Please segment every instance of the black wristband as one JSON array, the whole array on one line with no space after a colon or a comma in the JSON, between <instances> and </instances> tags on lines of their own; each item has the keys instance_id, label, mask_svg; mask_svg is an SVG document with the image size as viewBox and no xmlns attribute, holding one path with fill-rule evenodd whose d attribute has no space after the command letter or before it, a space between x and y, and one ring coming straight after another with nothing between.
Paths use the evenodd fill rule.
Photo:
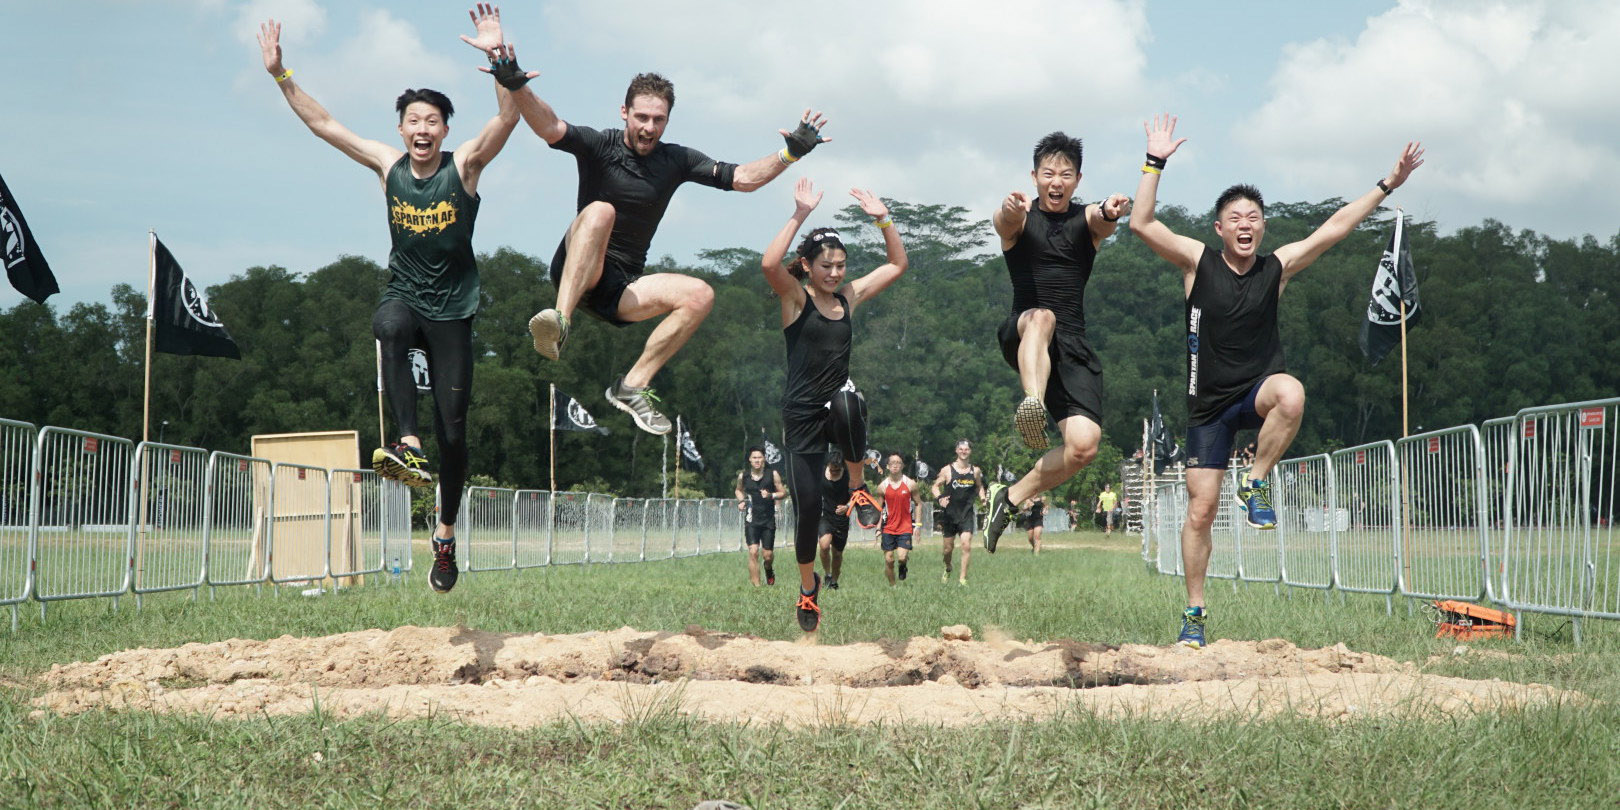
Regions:
<instances>
[{"instance_id":1,"label":"black wristband","mask_svg":"<svg viewBox=\"0 0 1620 810\"><path fill-rule=\"evenodd\" d=\"M1383 193L1386 197L1392 194L1392 189L1388 186L1386 184L1383 179L1379 179L1376 184L1376 185Z\"/></svg>"},{"instance_id":2,"label":"black wristband","mask_svg":"<svg viewBox=\"0 0 1620 810\"><path fill-rule=\"evenodd\" d=\"M1099 211L1099 215L1105 222L1116 222L1121 218L1117 216L1111 218L1106 215L1106 200L1097 202L1097 204Z\"/></svg>"},{"instance_id":3,"label":"black wristband","mask_svg":"<svg viewBox=\"0 0 1620 810\"><path fill-rule=\"evenodd\" d=\"M802 158L815 148L819 141L819 130L808 122L802 121L797 128L784 137L788 154L795 160Z\"/></svg>"},{"instance_id":4,"label":"black wristband","mask_svg":"<svg viewBox=\"0 0 1620 810\"><path fill-rule=\"evenodd\" d=\"M491 74L500 85L511 91L515 91L523 87L530 80L524 70L519 67L514 58L502 58L492 62Z\"/></svg>"},{"instance_id":5,"label":"black wristband","mask_svg":"<svg viewBox=\"0 0 1620 810\"><path fill-rule=\"evenodd\" d=\"M1145 160L1145 164L1154 168L1162 170L1166 165L1167 161L1167 157L1159 157L1147 152Z\"/></svg>"}]
</instances>

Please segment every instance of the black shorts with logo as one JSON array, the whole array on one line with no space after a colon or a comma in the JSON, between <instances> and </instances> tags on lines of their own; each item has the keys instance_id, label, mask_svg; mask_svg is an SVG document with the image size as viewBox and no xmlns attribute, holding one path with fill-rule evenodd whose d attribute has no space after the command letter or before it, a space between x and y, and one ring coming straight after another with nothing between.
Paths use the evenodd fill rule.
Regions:
<instances>
[{"instance_id":1,"label":"black shorts with logo","mask_svg":"<svg viewBox=\"0 0 1620 810\"><path fill-rule=\"evenodd\" d=\"M745 545L750 546L760 545L764 550L774 550L775 526L760 526L745 522Z\"/></svg>"}]
</instances>

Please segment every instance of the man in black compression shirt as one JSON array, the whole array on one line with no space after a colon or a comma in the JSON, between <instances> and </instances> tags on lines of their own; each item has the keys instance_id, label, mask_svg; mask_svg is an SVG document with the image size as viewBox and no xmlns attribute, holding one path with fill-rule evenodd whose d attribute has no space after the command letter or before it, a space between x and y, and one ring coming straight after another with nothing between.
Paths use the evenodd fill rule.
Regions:
<instances>
[{"instance_id":1,"label":"man in black compression shirt","mask_svg":"<svg viewBox=\"0 0 1620 810\"><path fill-rule=\"evenodd\" d=\"M549 359L557 360L568 338L574 310L583 303L588 312L613 325L622 326L668 315L651 333L637 362L606 391L607 399L649 433L664 435L671 429L671 421L655 408L650 386L653 377L693 335L712 307L713 290L700 279L676 273L643 274L648 248L673 193L682 183L693 182L723 190L752 191L762 187L825 140L818 135L826 120L819 114L806 109L795 131L778 130L787 143L783 149L743 165L715 161L697 150L661 141L675 100L672 83L656 73L638 74L628 88L620 113L625 129L598 130L565 122L529 88L513 92L522 117L550 147L574 154L579 171L578 212L554 255L550 270L557 289L556 307L541 311L529 321L535 349Z\"/></svg>"},{"instance_id":2,"label":"man in black compression shirt","mask_svg":"<svg viewBox=\"0 0 1620 810\"><path fill-rule=\"evenodd\" d=\"M749 576L752 586L760 586L760 564L763 560L767 585L774 585L774 545L776 524L775 507L777 501L786 498L788 494L778 471L766 467L764 448L756 446L749 448L747 455L749 468L739 473L735 491L739 509L744 515L743 526Z\"/></svg>"},{"instance_id":3,"label":"man in black compression shirt","mask_svg":"<svg viewBox=\"0 0 1620 810\"><path fill-rule=\"evenodd\" d=\"M1180 268L1183 277L1187 319L1189 429L1187 451L1188 510L1181 537L1188 602L1178 643L1196 648L1205 645L1204 588L1220 485L1237 430L1259 428L1257 455L1239 492L1252 528L1275 529L1268 473L1282 458L1301 425L1305 396L1301 382L1285 372L1277 315L1278 301L1289 280L1353 231L1424 161L1420 143L1408 143L1388 175L1365 194L1344 206L1305 239L1282 246L1271 255L1258 252L1265 231L1264 202L1257 188L1235 185L1221 194L1215 205L1215 230L1222 244L1218 251L1195 239L1175 234L1154 216L1157 187L1167 160L1186 139L1173 137L1177 118L1165 114L1146 124L1147 154L1136 198L1141 207L1132 218L1130 229L1162 258Z\"/></svg>"},{"instance_id":4,"label":"man in black compression shirt","mask_svg":"<svg viewBox=\"0 0 1620 810\"><path fill-rule=\"evenodd\" d=\"M390 277L372 323L380 347L383 382L401 437L373 452L373 467L382 475L418 488L432 486L418 431L415 388L408 355L411 348L423 348L432 364L432 383L441 466L439 481L442 508L432 541L435 560L428 582L436 592L450 591L458 580L454 530L467 470L466 424L473 370L471 327L480 300L480 284L470 240L480 201L477 191L481 172L502 149L518 119L508 91L496 87L501 112L454 152L441 151L453 109L448 97L427 88L408 90L395 101L405 151L378 141L362 138L338 122L296 83L283 63L279 22L267 20L258 32L263 61L295 115L318 137L377 174L387 199L392 246L389 258ZM489 54L503 44L498 10L482 4L470 13L479 36L461 39Z\"/></svg>"},{"instance_id":5,"label":"man in black compression shirt","mask_svg":"<svg viewBox=\"0 0 1620 810\"><path fill-rule=\"evenodd\" d=\"M1047 452L1023 478L1009 487L998 482L990 487L985 546L992 554L1017 504L1067 480L1095 458L1101 436L1101 366L1085 338L1084 291L1099 244L1114 232L1118 219L1130 210L1130 199L1114 193L1101 203L1081 204L1072 199L1081 177L1081 140L1054 131L1035 145L1033 178L1038 196L1033 201L1022 192L1012 192L992 217L1013 284L1013 311L997 332L1005 361L1019 372L1025 395L1015 414L1015 426L1032 450L1048 447L1044 426L1050 412L1062 436L1062 445Z\"/></svg>"}]
</instances>

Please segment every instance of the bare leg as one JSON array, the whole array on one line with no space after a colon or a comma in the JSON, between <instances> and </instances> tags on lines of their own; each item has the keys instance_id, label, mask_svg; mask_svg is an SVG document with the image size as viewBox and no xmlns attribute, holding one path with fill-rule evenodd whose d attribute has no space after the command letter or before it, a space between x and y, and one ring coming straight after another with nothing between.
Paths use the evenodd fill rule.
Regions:
<instances>
[{"instance_id":1,"label":"bare leg","mask_svg":"<svg viewBox=\"0 0 1620 810\"><path fill-rule=\"evenodd\" d=\"M961 557L961 561L959 573L959 582L966 584L968 573L971 550L971 545L972 531L958 534L958 540L960 545Z\"/></svg>"},{"instance_id":2,"label":"bare leg","mask_svg":"<svg viewBox=\"0 0 1620 810\"><path fill-rule=\"evenodd\" d=\"M829 571L829 575L836 580L841 576L841 569L844 551L835 549L832 552L832 561Z\"/></svg>"},{"instance_id":3,"label":"bare leg","mask_svg":"<svg viewBox=\"0 0 1620 810\"><path fill-rule=\"evenodd\" d=\"M884 551L885 561L885 574L890 585L892 586L896 584L895 563L895 551Z\"/></svg>"},{"instance_id":4,"label":"bare leg","mask_svg":"<svg viewBox=\"0 0 1620 810\"><path fill-rule=\"evenodd\" d=\"M1036 526L1031 528L1031 543L1034 554L1040 554L1042 544L1043 526Z\"/></svg>"},{"instance_id":5,"label":"bare leg","mask_svg":"<svg viewBox=\"0 0 1620 810\"><path fill-rule=\"evenodd\" d=\"M1007 490L1009 502L1017 503L1049 490L1067 480L1095 459L1101 436L1100 426L1085 416L1075 415L1062 420L1058 426L1063 438L1063 444L1050 450L1039 459L1033 469Z\"/></svg>"},{"instance_id":6,"label":"bare leg","mask_svg":"<svg viewBox=\"0 0 1620 810\"><path fill-rule=\"evenodd\" d=\"M1296 378L1286 374L1275 374L1265 380L1256 398L1256 411L1265 420L1259 432L1256 455L1249 476L1254 479L1266 479L1274 466L1281 460L1300 428L1305 400L1303 385Z\"/></svg>"},{"instance_id":7,"label":"bare leg","mask_svg":"<svg viewBox=\"0 0 1620 810\"><path fill-rule=\"evenodd\" d=\"M750 583L757 588L761 585L759 565L759 555L760 547L757 545L747 545L747 561Z\"/></svg>"},{"instance_id":8,"label":"bare leg","mask_svg":"<svg viewBox=\"0 0 1620 810\"><path fill-rule=\"evenodd\" d=\"M565 318L570 318L584 294L596 285L602 274L608 240L616 219L616 212L611 204L599 201L589 204L576 215L565 238L567 253L558 289L555 307Z\"/></svg>"},{"instance_id":9,"label":"bare leg","mask_svg":"<svg viewBox=\"0 0 1620 810\"><path fill-rule=\"evenodd\" d=\"M714 297L713 289L700 279L673 273L661 273L642 277L626 288L619 304L618 317L624 321L639 322L667 313L668 315L650 334L640 357L624 377L624 384L634 389L647 386L655 375L692 336L712 309Z\"/></svg>"},{"instance_id":10,"label":"bare leg","mask_svg":"<svg viewBox=\"0 0 1620 810\"><path fill-rule=\"evenodd\" d=\"M829 576L835 576L832 571L831 562L831 546L832 534L823 534L818 539L819 555L823 571Z\"/></svg>"},{"instance_id":11,"label":"bare leg","mask_svg":"<svg viewBox=\"0 0 1620 810\"><path fill-rule=\"evenodd\" d=\"M1019 375L1025 394L1037 397L1043 396L1050 374L1051 363L1048 351L1055 327L1055 317L1051 310L1042 308L1025 310L1020 316L1017 325L1020 342L1018 351Z\"/></svg>"},{"instance_id":12,"label":"bare leg","mask_svg":"<svg viewBox=\"0 0 1620 810\"><path fill-rule=\"evenodd\" d=\"M1211 530L1218 505L1218 497L1224 470L1201 468L1187 469L1188 511L1181 534L1181 539L1184 574L1189 606L1203 606L1206 575L1211 549Z\"/></svg>"}]
</instances>

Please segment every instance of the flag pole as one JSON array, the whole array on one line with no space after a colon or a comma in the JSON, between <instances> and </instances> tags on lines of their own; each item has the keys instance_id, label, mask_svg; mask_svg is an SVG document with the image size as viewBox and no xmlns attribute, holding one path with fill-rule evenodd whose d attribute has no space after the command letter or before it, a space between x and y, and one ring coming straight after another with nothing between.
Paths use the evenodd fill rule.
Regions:
<instances>
[{"instance_id":1,"label":"flag pole","mask_svg":"<svg viewBox=\"0 0 1620 810\"><path fill-rule=\"evenodd\" d=\"M682 429L682 419L678 414L676 423L677 459L677 463L675 466L675 482L674 486L677 499L680 497L680 479L681 465L680 461L683 453L683 449L680 445L683 434Z\"/></svg>"},{"instance_id":2,"label":"flag pole","mask_svg":"<svg viewBox=\"0 0 1620 810\"><path fill-rule=\"evenodd\" d=\"M384 416L384 388L382 374L382 360L380 340L376 341L377 397L377 401L379 432L379 447L388 447L386 439Z\"/></svg>"},{"instance_id":3,"label":"flag pole","mask_svg":"<svg viewBox=\"0 0 1620 810\"><path fill-rule=\"evenodd\" d=\"M547 405L548 416L550 457L549 467L550 471L550 491L555 493L556 489L555 464L555 397L556 393L555 384L551 383L549 387L550 394Z\"/></svg>"},{"instance_id":4,"label":"flag pole","mask_svg":"<svg viewBox=\"0 0 1620 810\"><path fill-rule=\"evenodd\" d=\"M149 229L149 259L144 368L144 379L142 441L149 441L150 408L152 376L151 371L154 342L154 319L155 301L154 297L155 277L155 246L156 242L155 231Z\"/></svg>"},{"instance_id":5,"label":"flag pole","mask_svg":"<svg viewBox=\"0 0 1620 810\"><path fill-rule=\"evenodd\" d=\"M1403 438L1409 436L1407 332L1407 308L1405 302L1405 289L1399 282L1405 281L1401 277L1401 267L1400 256L1405 247L1404 242L1404 210L1398 206L1395 210L1397 217L1396 229L1397 239L1397 247L1395 255L1395 265L1400 295L1401 384L1403 428Z\"/></svg>"},{"instance_id":6,"label":"flag pole","mask_svg":"<svg viewBox=\"0 0 1620 810\"><path fill-rule=\"evenodd\" d=\"M661 499L668 499L668 435L667 433L661 437L662 439L661 466Z\"/></svg>"}]
</instances>

